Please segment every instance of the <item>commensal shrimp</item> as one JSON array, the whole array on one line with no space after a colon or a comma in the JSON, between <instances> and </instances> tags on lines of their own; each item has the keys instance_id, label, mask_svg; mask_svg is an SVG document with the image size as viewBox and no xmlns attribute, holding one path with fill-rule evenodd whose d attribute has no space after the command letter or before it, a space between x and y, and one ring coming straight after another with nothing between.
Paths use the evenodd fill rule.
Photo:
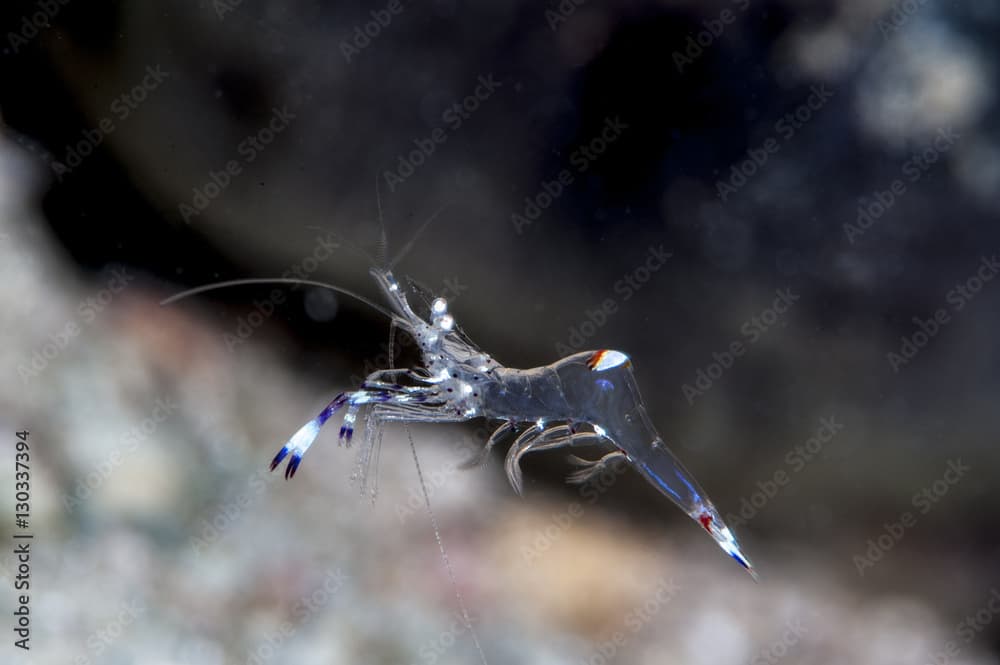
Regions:
<instances>
[{"instance_id":1,"label":"commensal shrimp","mask_svg":"<svg viewBox=\"0 0 1000 665\"><path fill-rule=\"evenodd\" d=\"M542 367L523 369L506 368L472 345L457 328L443 297L431 302L429 322L416 315L391 271L372 268L371 273L390 303L392 322L408 332L419 345L423 368L378 370L369 375L357 390L338 394L316 417L299 429L272 459L272 471L288 456L285 478L292 478L321 427L342 408L346 408L339 435L342 442L350 444L358 411L367 406L365 444L359 460L363 476L375 439L385 421L458 422L482 417L503 422L488 439L481 454L468 466L485 460L492 447L509 434L518 433L506 456L505 469L513 488L520 494L522 485L520 461L526 453L578 445L609 443L614 449L596 461L575 460L583 467L568 478L572 482L585 482L601 473L611 461L624 460L707 531L720 547L757 579L754 569L710 499L659 437L647 413L628 356L615 350L582 351Z\"/></svg>"}]
</instances>

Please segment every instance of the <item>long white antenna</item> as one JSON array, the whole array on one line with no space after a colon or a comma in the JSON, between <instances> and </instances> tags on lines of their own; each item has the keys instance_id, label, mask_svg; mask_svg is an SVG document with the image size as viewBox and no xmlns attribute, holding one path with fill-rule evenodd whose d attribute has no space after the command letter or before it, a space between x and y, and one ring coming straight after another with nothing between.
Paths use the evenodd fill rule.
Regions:
<instances>
[{"instance_id":1,"label":"long white antenna","mask_svg":"<svg viewBox=\"0 0 1000 665\"><path fill-rule=\"evenodd\" d=\"M377 204L379 229L380 231L379 243L377 255L378 263L378 267L384 267L388 258L387 254L388 248L388 241L384 221L379 186L379 177L376 172L375 181L375 189Z\"/></svg>"},{"instance_id":2,"label":"long white antenna","mask_svg":"<svg viewBox=\"0 0 1000 665\"><path fill-rule=\"evenodd\" d=\"M444 204L428 217L417 230L409 241L402 247L397 255L393 258L388 267L392 270L412 248L420 235L429 225L433 221L446 209L451 205L450 201Z\"/></svg>"},{"instance_id":3,"label":"long white antenna","mask_svg":"<svg viewBox=\"0 0 1000 665\"><path fill-rule=\"evenodd\" d=\"M325 288L347 295L366 304L391 319L395 316L382 306L363 296L345 288L319 281L306 279L276 277L274 278L242 278L211 283L192 288L175 294L160 301L160 306L167 305L192 295L212 290L242 285L259 284L300 284Z\"/></svg>"},{"instance_id":4,"label":"long white antenna","mask_svg":"<svg viewBox=\"0 0 1000 665\"><path fill-rule=\"evenodd\" d=\"M408 423L404 421L403 426L407 436L418 477L425 505L438 547L459 607L465 627L469 632L472 638L483 665L489 665L470 617L467 606L459 588L452 565L448 556L433 509L431 505L427 488L420 464L411 430ZM388 348L389 368L394 369L393 353L394 335L396 324L394 319L390 326L390 331Z\"/></svg>"},{"instance_id":5,"label":"long white antenna","mask_svg":"<svg viewBox=\"0 0 1000 665\"><path fill-rule=\"evenodd\" d=\"M471 621L466 604L458 586L451 563L446 550L435 515L431 507L429 496L420 465L412 435L408 423L404 422L404 426L409 442L425 502L426 509L428 513L441 556L456 597L465 627L470 633L483 665L489 665L479 640L478 635Z\"/></svg>"}]
</instances>

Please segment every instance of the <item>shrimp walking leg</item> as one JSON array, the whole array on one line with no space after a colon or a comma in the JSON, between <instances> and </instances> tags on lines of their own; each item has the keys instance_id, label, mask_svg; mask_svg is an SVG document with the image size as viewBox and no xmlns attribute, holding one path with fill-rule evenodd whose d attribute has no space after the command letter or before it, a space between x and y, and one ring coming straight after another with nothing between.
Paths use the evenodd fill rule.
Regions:
<instances>
[{"instance_id":1,"label":"shrimp walking leg","mask_svg":"<svg viewBox=\"0 0 1000 665\"><path fill-rule=\"evenodd\" d=\"M344 417L339 436L341 440L349 445L354 432L354 423L361 407L371 403L391 403L395 404L422 403L436 396L436 391L432 389L394 385L383 387L376 382L370 382L366 381L363 385L363 389L354 393L348 403L348 409Z\"/></svg>"},{"instance_id":2,"label":"shrimp walking leg","mask_svg":"<svg viewBox=\"0 0 1000 665\"><path fill-rule=\"evenodd\" d=\"M424 399L427 395L422 395L413 403L406 403L404 396L397 400L373 404L367 413L365 420L365 439L358 456L352 478L359 480L362 494L368 493L368 478L372 478L371 491L372 500L377 492L377 467L374 475L369 474L372 463L377 464L377 457L381 444L384 425L389 422L415 422L436 423L457 422L467 420L465 416L458 415L437 405L427 403Z\"/></svg>"},{"instance_id":3,"label":"shrimp walking leg","mask_svg":"<svg viewBox=\"0 0 1000 665\"><path fill-rule=\"evenodd\" d=\"M366 378L362 386L363 388L369 386L395 390L418 390L427 385L435 382L428 377L422 376L409 369L387 369L375 371ZM404 386L399 383L399 377L403 377L420 383L423 386Z\"/></svg>"},{"instance_id":4,"label":"shrimp walking leg","mask_svg":"<svg viewBox=\"0 0 1000 665\"><path fill-rule=\"evenodd\" d=\"M585 483L598 476L603 473L610 463L619 460L627 460L628 456L622 450L616 450L606 454L597 460L586 460L576 456L570 456L571 462L582 467L582 468L568 475L566 480L570 483L577 484Z\"/></svg>"},{"instance_id":5,"label":"shrimp walking leg","mask_svg":"<svg viewBox=\"0 0 1000 665\"><path fill-rule=\"evenodd\" d=\"M531 443L539 438L543 430L539 425L534 425L530 428L521 434L520 434L508 451L505 461L505 470L509 480L514 490L518 495L522 495L522 476L519 464L519 457L518 450L528 449Z\"/></svg>"},{"instance_id":6,"label":"shrimp walking leg","mask_svg":"<svg viewBox=\"0 0 1000 665\"><path fill-rule=\"evenodd\" d=\"M440 423L461 422L469 418L425 401L426 395L418 395L413 403L406 402L408 396L404 395L394 400L372 404L365 418L365 440L358 454L352 479L360 480L362 494L366 493L368 488L369 470L373 462L377 464L377 456L381 445L383 429L387 422L411 422ZM374 483L377 479L377 472L372 478L371 494L373 499L377 488Z\"/></svg>"},{"instance_id":7,"label":"shrimp walking leg","mask_svg":"<svg viewBox=\"0 0 1000 665\"><path fill-rule=\"evenodd\" d=\"M362 495L369 494L369 487L372 501L377 497L378 455L381 446L383 433L383 421L379 418L377 407L373 407L368 410L365 419L365 439L358 454L352 478L359 481L359 490ZM373 463L375 466L374 473L371 473Z\"/></svg>"},{"instance_id":8,"label":"shrimp walking leg","mask_svg":"<svg viewBox=\"0 0 1000 665\"><path fill-rule=\"evenodd\" d=\"M506 421L495 430L488 439L486 444L479 454L464 462L459 465L461 469L470 469L481 465L487 460L492 449L504 436L515 429L515 423L512 421Z\"/></svg>"},{"instance_id":9,"label":"shrimp walking leg","mask_svg":"<svg viewBox=\"0 0 1000 665\"><path fill-rule=\"evenodd\" d=\"M568 446L589 444L602 440L602 436L594 432L574 432L572 428L566 425L562 425L543 429L536 425L521 434L509 450L505 462L505 469L511 485L518 494L522 494L522 474L520 466L520 459L529 452L535 452Z\"/></svg>"}]
</instances>

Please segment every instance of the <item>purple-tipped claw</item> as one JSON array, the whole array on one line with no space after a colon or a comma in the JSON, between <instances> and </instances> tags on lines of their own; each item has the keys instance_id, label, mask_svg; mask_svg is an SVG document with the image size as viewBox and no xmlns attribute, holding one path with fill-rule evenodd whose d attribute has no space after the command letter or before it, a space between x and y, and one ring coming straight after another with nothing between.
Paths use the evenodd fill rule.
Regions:
<instances>
[{"instance_id":1,"label":"purple-tipped claw","mask_svg":"<svg viewBox=\"0 0 1000 665\"><path fill-rule=\"evenodd\" d=\"M272 472L288 454L292 455L285 473L286 480L294 475L302 457L315 440L321 425L318 418L307 423L297 431L278 453L273 460L270 467Z\"/></svg>"},{"instance_id":2,"label":"purple-tipped claw","mask_svg":"<svg viewBox=\"0 0 1000 665\"><path fill-rule=\"evenodd\" d=\"M292 455L286 468L285 475L286 480L290 480L294 476L301 461L302 457L297 453Z\"/></svg>"},{"instance_id":3,"label":"purple-tipped claw","mask_svg":"<svg viewBox=\"0 0 1000 665\"><path fill-rule=\"evenodd\" d=\"M273 471L289 453L289 448L287 444L283 446L273 459L270 465L270 471L274 472Z\"/></svg>"}]
</instances>

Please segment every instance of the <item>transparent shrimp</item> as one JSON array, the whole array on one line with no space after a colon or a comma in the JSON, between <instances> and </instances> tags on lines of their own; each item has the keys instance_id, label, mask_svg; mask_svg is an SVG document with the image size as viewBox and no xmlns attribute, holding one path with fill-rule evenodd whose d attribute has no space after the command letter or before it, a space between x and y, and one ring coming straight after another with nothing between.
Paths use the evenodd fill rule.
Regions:
<instances>
[{"instance_id":1,"label":"transparent shrimp","mask_svg":"<svg viewBox=\"0 0 1000 665\"><path fill-rule=\"evenodd\" d=\"M585 351L563 358L549 365L525 370L504 367L472 344L456 326L444 298L434 299L427 321L413 312L402 287L388 270L373 268L371 272L389 303L392 322L408 332L420 347L422 367L382 370L370 374L356 390L340 394L290 438L270 463L272 471L288 457L285 478L294 477L303 457L327 421L341 409L345 411L339 433L340 441L350 444L359 412L367 409L365 443L359 455L359 473L364 484L373 445L378 445L382 424L393 421L445 423L481 418L503 421L489 439L477 461L485 460L490 449L508 435L518 434L507 455L505 469L513 488L521 493L520 460L526 453L603 442L613 449L595 462L573 458L580 468L568 478L572 482L585 482L598 474L612 461L624 460L697 523L756 580L756 572L712 502L656 432L647 413L627 354L612 350Z\"/></svg>"}]
</instances>

